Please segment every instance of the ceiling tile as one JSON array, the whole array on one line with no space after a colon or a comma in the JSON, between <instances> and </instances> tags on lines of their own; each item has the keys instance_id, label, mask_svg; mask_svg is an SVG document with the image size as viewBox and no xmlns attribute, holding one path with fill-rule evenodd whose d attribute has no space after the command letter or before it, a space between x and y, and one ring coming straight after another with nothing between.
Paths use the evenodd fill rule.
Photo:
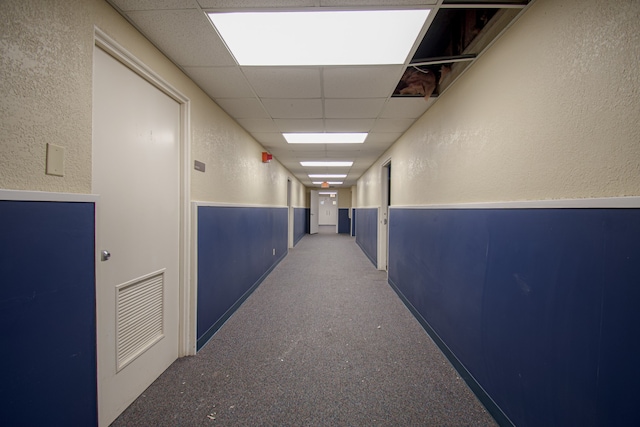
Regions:
<instances>
[{"instance_id":1,"label":"ceiling tile","mask_svg":"<svg viewBox=\"0 0 640 427\"><path fill-rule=\"evenodd\" d=\"M351 6L383 6L387 7L392 6L403 6L426 5L435 5L438 0L320 0L320 5L326 7Z\"/></svg>"},{"instance_id":2,"label":"ceiling tile","mask_svg":"<svg viewBox=\"0 0 640 427\"><path fill-rule=\"evenodd\" d=\"M252 132L252 136L259 142L264 145L267 145L271 147L278 146L282 147L286 147L287 145L286 141L281 133L277 132L269 133L256 132Z\"/></svg>"},{"instance_id":3,"label":"ceiling tile","mask_svg":"<svg viewBox=\"0 0 640 427\"><path fill-rule=\"evenodd\" d=\"M361 156L361 152L357 151L338 151L332 150L328 152L327 153L326 157L331 160L335 160L338 161L343 159L347 159L354 160L358 157Z\"/></svg>"},{"instance_id":4,"label":"ceiling tile","mask_svg":"<svg viewBox=\"0 0 640 427\"><path fill-rule=\"evenodd\" d=\"M157 47L179 65L184 66L212 66L235 65L235 61L221 40L217 35L207 17L197 9L189 10L171 10L137 11L129 12L128 15L147 37L152 40Z\"/></svg>"},{"instance_id":5,"label":"ceiling tile","mask_svg":"<svg viewBox=\"0 0 640 427\"><path fill-rule=\"evenodd\" d=\"M311 146L305 146L303 151L298 149L294 153L295 157L302 161L309 160L325 160L326 154L326 150L321 150L317 147Z\"/></svg>"},{"instance_id":6,"label":"ceiling tile","mask_svg":"<svg viewBox=\"0 0 640 427\"><path fill-rule=\"evenodd\" d=\"M274 121L276 125L281 132L324 132L324 121L321 119L275 119Z\"/></svg>"},{"instance_id":7,"label":"ceiling tile","mask_svg":"<svg viewBox=\"0 0 640 427\"><path fill-rule=\"evenodd\" d=\"M262 99L263 104L269 113L273 118L322 118L322 101L319 99Z\"/></svg>"},{"instance_id":8,"label":"ceiling tile","mask_svg":"<svg viewBox=\"0 0 640 427\"><path fill-rule=\"evenodd\" d=\"M254 89L258 96L268 98L320 98L321 94L321 90L320 69L307 67L241 67L242 71Z\"/></svg>"},{"instance_id":9,"label":"ceiling tile","mask_svg":"<svg viewBox=\"0 0 640 427\"><path fill-rule=\"evenodd\" d=\"M278 131L275 125L271 119L238 119L237 122L246 130L251 133L257 132L264 133L273 133Z\"/></svg>"},{"instance_id":10,"label":"ceiling tile","mask_svg":"<svg viewBox=\"0 0 640 427\"><path fill-rule=\"evenodd\" d=\"M425 100L423 97L396 97L394 98L390 98L385 107L381 115L381 118L409 118L413 119L418 118L433 104L437 98L429 98Z\"/></svg>"},{"instance_id":11,"label":"ceiling tile","mask_svg":"<svg viewBox=\"0 0 640 427\"><path fill-rule=\"evenodd\" d=\"M197 0L200 6L204 8L236 9L251 8L271 8L294 7L299 7L318 6L318 0Z\"/></svg>"},{"instance_id":12,"label":"ceiling tile","mask_svg":"<svg viewBox=\"0 0 640 427\"><path fill-rule=\"evenodd\" d=\"M287 144L292 152L307 152L305 153L312 152L321 152L323 157L326 152L326 144Z\"/></svg>"},{"instance_id":13,"label":"ceiling tile","mask_svg":"<svg viewBox=\"0 0 640 427\"><path fill-rule=\"evenodd\" d=\"M326 132L369 132L372 128L374 126L375 120L371 119L325 119L325 128Z\"/></svg>"},{"instance_id":14,"label":"ceiling tile","mask_svg":"<svg viewBox=\"0 0 640 427\"><path fill-rule=\"evenodd\" d=\"M375 124L373 128L373 132L394 132L394 133L407 131L406 130L413 124L414 120L412 119L378 119Z\"/></svg>"},{"instance_id":15,"label":"ceiling tile","mask_svg":"<svg viewBox=\"0 0 640 427\"><path fill-rule=\"evenodd\" d=\"M324 104L325 106L325 118L342 118L346 119L353 118L377 118L385 105L386 98L370 98L366 99L326 99Z\"/></svg>"},{"instance_id":16,"label":"ceiling tile","mask_svg":"<svg viewBox=\"0 0 640 427\"><path fill-rule=\"evenodd\" d=\"M123 11L144 10L174 9L192 9L197 7L192 0L107 0L107 1Z\"/></svg>"},{"instance_id":17,"label":"ceiling tile","mask_svg":"<svg viewBox=\"0 0 640 427\"><path fill-rule=\"evenodd\" d=\"M296 162L292 162L294 163L289 163L285 164L285 167L291 172L297 176L303 183L306 182L310 183L312 181L307 177L307 173L306 169Z\"/></svg>"},{"instance_id":18,"label":"ceiling tile","mask_svg":"<svg viewBox=\"0 0 640 427\"><path fill-rule=\"evenodd\" d=\"M236 119L247 118L270 118L257 98L230 98L228 99L221 98L216 99L216 103L228 113L228 114Z\"/></svg>"},{"instance_id":19,"label":"ceiling tile","mask_svg":"<svg viewBox=\"0 0 640 427\"><path fill-rule=\"evenodd\" d=\"M207 94L213 98L245 98L255 96L244 76L237 67L182 67L185 71Z\"/></svg>"},{"instance_id":20,"label":"ceiling tile","mask_svg":"<svg viewBox=\"0 0 640 427\"><path fill-rule=\"evenodd\" d=\"M384 65L382 66L335 67L324 67L323 74L324 96L327 98L379 98L391 95L402 75L404 68L402 65Z\"/></svg>"},{"instance_id":21,"label":"ceiling tile","mask_svg":"<svg viewBox=\"0 0 640 427\"><path fill-rule=\"evenodd\" d=\"M329 153L333 152L340 153L344 156L344 153L357 153L367 149L365 144L332 144L328 149Z\"/></svg>"},{"instance_id":22,"label":"ceiling tile","mask_svg":"<svg viewBox=\"0 0 640 427\"><path fill-rule=\"evenodd\" d=\"M367 146L374 146L378 147L385 146L389 146L402 136L403 132L395 132L397 133L389 132L370 132L364 144Z\"/></svg>"}]
</instances>

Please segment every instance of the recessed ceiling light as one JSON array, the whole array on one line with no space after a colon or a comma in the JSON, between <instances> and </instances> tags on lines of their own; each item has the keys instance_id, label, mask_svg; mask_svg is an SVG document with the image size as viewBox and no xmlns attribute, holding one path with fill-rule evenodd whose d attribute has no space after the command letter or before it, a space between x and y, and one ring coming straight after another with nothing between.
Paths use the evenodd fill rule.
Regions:
<instances>
[{"instance_id":1,"label":"recessed ceiling light","mask_svg":"<svg viewBox=\"0 0 640 427\"><path fill-rule=\"evenodd\" d=\"M320 144L343 143L363 143L368 135L367 133L283 133L284 138L291 144L309 144L316 143Z\"/></svg>"},{"instance_id":2,"label":"recessed ceiling light","mask_svg":"<svg viewBox=\"0 0 640 427\"><path fill-rule=\"evenodd\" d=\"M327 183L330 185L341 185L344 183L341 181L328 181ZM324 181L313 181L312 184L316 185L320 185L323 184Z\"/></svg>"},{"instance_id":3,"label":"recessed ceiling light","mask_svg":"<svg viewBox=\"0 0 640 427\"><path fill-rule=\"evenodd\" d=\"M209 17L238 63L243 66L341 65L361 65L400 64L404 63L429 14L429 9L399 10L262 12L220 12L208 13Z\"/></svg>"},{"instance_id":4,"label":"recessed ceiling light","mask_svg":"<svg viewBox=\"0 0 640 427\"><path fill-rule=\"evenodd\" d=\"M345 174L308 174L309 178L345 178L348 176Z\"/></svg>"},{"instance_id":5,"label":"recessed ceiling light","mask_svg":"<svg viewBox=\"0 0 640 427\"><path fill-rule=\"evenodd\" d=\"M348 167L352 166L353 162L351 161L303 161L299 164L306 167Z\"/></svg>"}]
</instances>

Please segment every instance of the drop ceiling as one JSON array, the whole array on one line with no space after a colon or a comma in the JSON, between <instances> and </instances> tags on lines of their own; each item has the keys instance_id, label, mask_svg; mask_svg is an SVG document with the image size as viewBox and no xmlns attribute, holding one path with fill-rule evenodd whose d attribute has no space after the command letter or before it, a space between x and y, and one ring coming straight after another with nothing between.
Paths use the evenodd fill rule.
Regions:
<instances>
[{"instance_id":1,"label":"drop ceiling","mask_svg":"<svg viewBox=\"0 0 640 427\"><path fill-rule=\"evenodd\" d=\"M483 51L522 11L532 1L416 0L106 0L181 69L268 151L306 186L319 188L307 174L330 173L346 173L347 177L339 187L349 187L413 124ZM431 13L404 64L397 65L260 67L239 66L215 30L206 13L218 11L273 11L415 8L431 8ZM369 132L364 144L287 144L281 133L301 133L306 132ZM425 97L408 87L403 79L418 67L418 77L430 76L433 92ZM302 167L300 161L354 161L353 166L345 168Z\"/></svg>"}]
</instances>

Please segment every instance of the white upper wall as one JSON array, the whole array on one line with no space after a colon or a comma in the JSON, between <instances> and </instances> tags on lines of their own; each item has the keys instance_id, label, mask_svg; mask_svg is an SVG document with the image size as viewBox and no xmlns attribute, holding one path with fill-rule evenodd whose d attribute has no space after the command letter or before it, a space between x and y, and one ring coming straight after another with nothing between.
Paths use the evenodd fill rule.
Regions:
<instances>
[{"instance_id":1,"label":"white upper wall","mask_svg":"<svg viewBox=\"0 0 640 427\"><path fill-rule=\"evenodd\" d=\"M91 193L92 109L92 60L94 44L94 26L101 29L191 101L191 158L206 163L206 173L191 170L191 199L199 201L286 206L287 200L287 177L292 180L292 205L298 207L305 206L305 187L275 159L266 165L261 162L261 152L265 150L224 112L175 66L103 0L2 0L0 4L0 16L4 17L0 30L0 146L0 188L8 189L79 193ZM59 177L45 175L46 148L48 142L65 148L65 176Z\"/></svg>"},{"instance_id":2,"label":"white upper wall","mask_svg":"<svg viewBox=\"0 0 640 427\"><path fill-rule=\"evenodd\" d=\"M640 1L603 2L596 0L537 0L523 15L425 114L358 182L358 207L367 207L380 205L380 173L382 161L392 157L392 205L405 205L626 196L640 195L640 75Z\"/></svg>"}]
</instances>

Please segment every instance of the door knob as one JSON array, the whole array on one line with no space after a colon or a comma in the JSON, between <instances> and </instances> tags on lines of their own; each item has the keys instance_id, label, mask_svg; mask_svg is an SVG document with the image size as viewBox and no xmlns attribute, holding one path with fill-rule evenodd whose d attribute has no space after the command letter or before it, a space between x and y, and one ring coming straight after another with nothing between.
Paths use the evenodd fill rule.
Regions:
<instances>
[{"instance_id":1,"label":"door knob","mask_svg":"<svg viewBox=\"0 0 640 427\"><path fill-rule=\"evenodd\" d=\"M109 260L111 256L110 252L106 250L102 250L101 253L101 261L105 261Z\"/></svg>"}]
</instances>

